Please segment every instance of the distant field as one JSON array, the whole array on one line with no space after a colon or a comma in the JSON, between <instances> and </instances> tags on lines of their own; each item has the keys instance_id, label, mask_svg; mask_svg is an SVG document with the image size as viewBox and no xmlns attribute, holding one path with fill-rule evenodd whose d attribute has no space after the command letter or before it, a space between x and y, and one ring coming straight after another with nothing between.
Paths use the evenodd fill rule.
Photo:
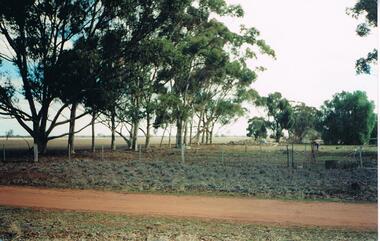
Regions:
<instances>
[{"instance_id":1,"label":"distant field","mask_svg":"<svg viewBox=\"0 0 380 241\"><path fill-rule=\"evenodd\" d=\"M287 241L291 240L298 241L377 241L377 232L340 230L314 228L280 227L216 221L204 221L193 219L146 217L141 217L111 214L52 211L41 211L26 209L0 207L0 239L7 240L121 240L138 241L142 240L151 241L194 241L198 240L211 241L227 240L232 241L258 240L279 241Z\"/></svg>"},{"instance_id":2,"label":"distant field","mask_svg":"<svg viewBox=\"0 0 380 241\"><path fill-rule=\"evenodd\" d=\"M28 149L28 143L31 147L33 144L33 139L31 138L12 137L7 140L3 137L0 137L0 145L5 144L7 148L14 149ZM48 149L52 149L57 150L66 149L67 145L67 138L61 138L52 140L48 144ZM75 145L76 149L90 149L91 145L91 137L75 137ZM232 141L236 142L237 141L246 140L251 138L245 137L214 137L213 140L214 144L226 144ZM96 148L100 149L103 145L105 148L109 148L111 141L111 137L96 137ZM117 136L116 140L116 144L118 148L125 148L126 145L123 139ZM151 139L151 145L159 145L161 141L161 137L156 137L154 135ZM138 137L138 144L145 144L145 137ZM163 144L169 145L169 138L164 136ZM175 136L171 136L171 145L175 145Z\"/></svg>"}]
</instances>

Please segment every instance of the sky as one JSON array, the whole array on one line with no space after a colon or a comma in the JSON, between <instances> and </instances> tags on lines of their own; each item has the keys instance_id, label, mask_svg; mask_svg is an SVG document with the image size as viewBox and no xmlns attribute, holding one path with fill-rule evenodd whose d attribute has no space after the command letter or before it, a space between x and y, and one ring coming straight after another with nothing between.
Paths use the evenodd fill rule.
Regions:
<instances>
[{"instance_id":1,"label":"sky","mask_svg":"<svg viewBox=\"0 0 380 241\"><path fill-rule=\"evenodd\" d=\"M325 100L331 99L336 92L360 90L366 91L369 99L373 100L378 108L378 68L370 75L355 75L355 59L365 56L369 51L378 46L378 30L374 30L371 35L363 38L357 36L355 30L360 20L355 19L346 14L346 8L354 5L356 0L289 0L285 1L273 0L226 0L231 4L241 4L245 12L245 17L241 19L224 18L220 19L231 29L237 31L241 24L260 30L261 36L276 52L276 60L263 55L248 64L253 68L260 65L267 68L266 72L259 73L258 80L251 86L263 96L276 91L281 92L284 97L290 100L303 102L309 106L320 107ZM246 136L247 119L255 115L263 114L263 112L251 106L247 116L238 120L232 124L217 129L217 134ZM15 120L0 120L0 135L12 128L16 134L26 134ZM109 134L108 129L100 125L97 128L97 133ZM68 127L64 126L54 132L58 133L67 130ZM89 119L80 120L78 127L85 124ZM86 129L80 135L90 135L90 129Z\"/></svg>"}]
</instances>

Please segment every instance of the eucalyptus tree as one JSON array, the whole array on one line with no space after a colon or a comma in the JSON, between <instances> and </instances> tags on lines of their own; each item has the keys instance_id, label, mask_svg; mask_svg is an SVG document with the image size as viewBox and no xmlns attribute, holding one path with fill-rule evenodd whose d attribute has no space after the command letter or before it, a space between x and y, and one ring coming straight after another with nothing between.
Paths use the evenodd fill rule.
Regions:
<instances>
[{"instance_id":1,"label":"eucalyptus tree","mask_svg":"<svg viewBox=\"0 0 380 241\"><path fill-rule=\"evenodd\" d=\"M212 120L214 121L223 115L221 105L227 106L230 102L229 108L237 110L237 98L230 97L234 95L226 89L231 88L236 91L240 88L233 85L237 82L233 82L240 77L242 82L246 81L245 88L250 84L255 77L255 73L246 66L245 59L254 57L255 53L249 48L242 48L246 45L258 47L265 54L274 55L274 52L266 45L264 41L258 38L259 32L253 28L247 29L243 27L239 34L232 32L222 23L210 17L212 14L222 16L227 15L237 17L243 17L243 11L240 6L229 6L222 0L216 1L200 1L198 7L188 8L186 23L179 24L180 28L174 30L170 39L174 48L173 57L173 61L168 68L164 68L159 74L161 82L164 82L168 91L178 96L178 103L174 113L176 120L177 133L176 138L176 144L178 148L183 143L184 129L189 118L197 109L204 112L205 105L210 104L211 100L203 97L210 95L202 90L209 88L213 95L217 88L223 89L224 93L217 92L219 101L213 102L216 106L213 110L219 114L213 115ZM239 66L241 72L237 73L227 72L232 69L232 65ZM226 112L225 116L229 116L231 112ZM202 113L198 119L203 119ZM199 98L205 100L199 102ZM226 97L227 99L223 99L222 96ZM244 50L243 54L239 53Z\"/></svg>"},{"instance_id":2,"label":"eucalyptus tree","mask_svg":"<svg viewBox=\"0 0 380 241\"><path fill-rule=\"evenodd\" d=\"M289 131L297 142L301 142L307 133L311 131L315 131L317 129L318 123L318 117L320 114L319 110L313 107L308 106L303 103L302 103L292 107L293 111L293 123Z\"/></svg>"},{"instance_id":3,"label":"eucalyptus tree","mask_svg":"<svg viewBox=\"0 0 380 241\"><path fill-rule=\"evenodd\" d=\"M267 119L268 127L273 131L276 141L279 142L283 134L283 130L290 130L293 124L293 111L291 106L288 100L282 97L281 93L275 92L270 94L266 97L261 97L257 102L266 108L267 112Z\"/></svg>"},{"instance_id":4,"label":"eucalyptus tree","mask_svg":"<svg viewBox=\"0 0 380 241\"><path fill-rule=\"evenodd\" d=\"M347 10L348 14L357 19L360 17L364 17L364 22L357 25L356 31L359 37L363 37L368 36L373 29L377 28L378 2L377 0L358 0L355 5ZM356 72L359 74L371 74L371 65L375 65L377 62L378 49L374 49L368 53L366 57L362 57L356 61Z\"/></svg>"},{"instance_id":5,"label":"eucalyptus tree","mask_svg":"<svg viewBox=\"0 0 380 241\"><path fill-rule=\"evenodd\" d=\"M150 144L151 130L156 109L157 109L159 95L163 93L164 89L159 83L159 78L158 73L166 64L171 51L168 47L166 39L155 35L145 39L144 41L141 41L131 53L131 61L124 67L127 69L126 80L126 86L123 97L124 101L124 107L120 114L124 115L125 123L130 123L131 149L137 149L137 136L139 129L145 134L145 147L148 148ZM141 128L140 124L143 119L146 121L146 128ZM159 32L160 35L168 34L163 32Z\"/></svg>"},{"instance_id":6,"label":"eucalyptus tree","mask_svg":"<svg viewBox=\"0 0 380 241\"><path fill-rule=\"evenodd\" d=\"M0 51L0 58L14 64L18 71L22 84L18 85L15 81L6 81L1 84L0 91L0 114L14 117L18 122L33 138L40 152L45 152L47 142L60 136L51 136L51 132L55 127L69 123L71 119L61 120L61 113L71 104L62 102L57 112L50 118L51 104L59 98L53 94L54 90L48 87L48 83L55 82L54 76L48 79L47 70L53 68L66 49L70 49L73 42L79 38L89 39L93 36L102 33L106 29L120 29L124 30L123 39L124 48L121 54L127 55L128 50L150 33L159 27L175 21L175 17L183 11L184 7L188 5L190 1L181 1L157 0L153 1L127 0L116 1L110 0L77 0L55 1L48 0L16 1L5 0L0 2L0 36L7 46ZM24 108L17 101L21 98L25 98L28 107Z\"/></svg>"},{"instance_id":7,"label":"eucalyptus tree","mask_svg":"<svg viewBox=\"0 0 380 241\"><path fill-rule=\"evenodd\" d=\"M376 115L374 112L374 102L369 100L365 92L361 91L347 92L343 91L343 92L335 94L332 99L325 102L321 109L322 114L321 123L322 138L325 143L334 144L360 145L368 143L370 137L376 123Z\"/></svg>"},{"instance_id":8,"label":"eucalyptus tree","mask_svg":"<svg viewBox=\"0 0 380 241\"><path fill-rule=\"evenodd\" d=\"M77 118L76 114L77 108L81 103L86 109L80 116L90 112L94 112L96 102L98 107L101 99L99 91L100 56L97 50L97 45L98 39L95 37L91 40L78 39L74 44L73 49L68 50L64 50L57 62L54 66L47 71L48 80L55 80L48 83L48 86L60 100L63 104L71 104L69 121L68 142L69 152L74 153L74 135L93 123L93 121L87 125L76 131L75 130L75 122ZM67 134L65 132L62 136Z\"/></svg>"},{"instance_id":9,"label":"eucalyptus tree","mask_svg":"<svg viewBox=\"0 0 380 241\"><path fill-rule=\"evenodd\" d=\"M48 87L50 83L54 81L54 76L48 76L48 70L54 67L66 48L77 38L93 35L112 19L113 14L110 10L112 3L103 4L103 2L97 1L26 1L18 2L6 0L0 2L0 36L7 46L0 51L0 58L13 64L17 69L21 79L21 86L15 80L2 84L0 88L2 95L0 99L0 106L1 114L14 117L18 122L33 138L40 152L45 152L47 141L60 136L50 136L53 129L57 126L69 123L70 120L59 121L61 114L70 104L64 103L53 116L53 119L49 119L50 106L59 97L54 94L54 90ZM23 108L18 103L19 98L25 98L27 107Z\"/></svg>"},{"instance_id":10,"label":"eucalyptus tree","mask_svg":"<svg viewBox=\"0 0 380 241\"><path fill-rule=\"evenodd\" d=\"M247 130L248 131L247 136L252 137L256 138L254 139L256 140L261 137L264 138L268 137L267 136L267 127L268 125L266 121L263 117L254 117L250 119L249 118Z\"/></svg>"}]
</instances>

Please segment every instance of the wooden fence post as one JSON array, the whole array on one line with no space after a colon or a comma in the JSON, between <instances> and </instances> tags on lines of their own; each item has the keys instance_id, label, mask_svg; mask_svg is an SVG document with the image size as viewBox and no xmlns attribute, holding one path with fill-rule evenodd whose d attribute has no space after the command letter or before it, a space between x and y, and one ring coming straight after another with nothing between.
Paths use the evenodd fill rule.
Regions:
<instances>
[{"instance_id":1,"label":"wooden fence post","mask_svg":"<svg viewBox=\"0 0 380 241\"><path fill-rule=\"evenodd\" d=\"M104 147L102 144L101 151L101 161L105 160L104 159Z\"/></svg>"}]
</instances>

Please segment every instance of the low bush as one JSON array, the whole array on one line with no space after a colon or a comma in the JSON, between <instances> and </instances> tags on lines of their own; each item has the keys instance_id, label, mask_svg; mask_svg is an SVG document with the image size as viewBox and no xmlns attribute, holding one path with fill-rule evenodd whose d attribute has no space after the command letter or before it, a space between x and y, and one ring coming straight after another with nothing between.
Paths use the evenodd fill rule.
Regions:
<instances>
[{"instance_id":1,"label":"low bush","mask_svg":"<svg viewBox=\"0 0 380 241\"><path fill-rule=\"evenodd\" d=\"M130 191L185 193L220 193L236 195L265 196L264 197L304 199L335 199L351 201L355 200L364 201L377 201L377 170L363 169L326 169L320 166L298 169L286 168L279 166L242 161L226 162L222 163L215 161L186 164L173 161L108 161L86 160L72 160L70 161L59 161L35 163L7 163L0 166L0 184L7 185L11 184L71 188L87 188ZM360 189L351 190L354 183L360 184Z\"/></svg>"}]
</instances>

